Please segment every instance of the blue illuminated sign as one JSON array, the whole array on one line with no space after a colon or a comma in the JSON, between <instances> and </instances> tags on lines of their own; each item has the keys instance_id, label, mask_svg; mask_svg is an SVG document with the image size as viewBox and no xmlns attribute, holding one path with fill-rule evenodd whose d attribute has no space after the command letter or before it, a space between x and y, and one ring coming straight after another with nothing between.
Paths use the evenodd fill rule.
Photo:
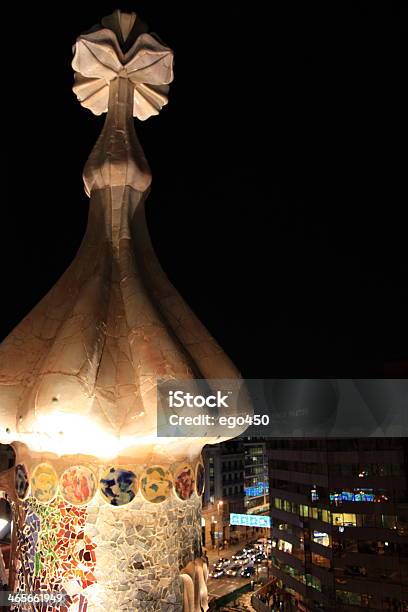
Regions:
<instances>
[{"instance_id":1,"label":"blue illuminated sign","mask_svg":"<svg viewBox=\"0 0 408 612\"><path fill-rule=\"evenodd\" d=\"M230 513L230 525L240 525L245 526L256 527L271 528L271 518L268 516L253 515Z\"/></svg>"},{"instance_id":2,"label":"blue illuminated sign","mask_svg":"<svg viewBox=\"0 0 408 612\"><path fill-rule=\"evenodd\" d=\"M329 497L331 502L337 502L335 503L344 502L374 502L375 498L373 491L373 489L353 489L353 491L345 491L330 493Z\"/></svg>"},{"instance_id":3,"label":"blue illuminated sign","mask_svg":"<svg viewBox=\"0 0 408 612\"><path fill-rule=\"evenodd\" d=\"M245 495L249 497L255 497L263 495L264 493L268 493L269 489L268 483L260 482L258 482L257 485L245 488Z\"/></svg>"},{"instance_id":4,"label":"blue illuminated sign","mask_svg":"<svg viewBox=\"0 0 408 612\"><path fill-rule=\"evenodd\" d=\"M263 495L263 491L264 491L263 487L259 486L251 486L253 487L249 487L245 488L245 494L246 496L255 497Z\"/></svg>"}]
</instances>

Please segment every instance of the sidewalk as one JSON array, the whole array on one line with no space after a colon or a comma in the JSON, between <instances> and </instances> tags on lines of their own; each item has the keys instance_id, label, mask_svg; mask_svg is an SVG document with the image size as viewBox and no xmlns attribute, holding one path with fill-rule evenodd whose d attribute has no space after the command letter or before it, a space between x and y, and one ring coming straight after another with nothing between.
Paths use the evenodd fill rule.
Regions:
<instances>
[{"instance_id":1,"label":"sidewalk","mask_svg":"<svg viewBox=\"0 0 408 612\"><path fill-rule=\"evenodd\" d=\"M251 605L251 599L253 595L253 591L250 591L242 596L238 601L239 609L250 612L255 612L255 608Z\"/></svg>"}]
</instances>

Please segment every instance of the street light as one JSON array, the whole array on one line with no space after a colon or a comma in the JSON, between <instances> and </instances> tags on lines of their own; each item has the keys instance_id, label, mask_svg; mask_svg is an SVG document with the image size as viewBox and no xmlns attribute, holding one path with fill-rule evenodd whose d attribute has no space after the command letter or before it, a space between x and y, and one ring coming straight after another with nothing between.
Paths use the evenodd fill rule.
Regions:
<instances>
[{"instance_id":1,"label":"street light","mask_svg":"<svg viewBox=\"0 0 408 612\"><path fill-rule=\"evenodd\" d=\"M217 513L220 527L217 528L222 530L218 532L218 539L220 539L220 533L221 535L221 545L223 545L223 511L222 513L223 507L223 502L221 499L217 504ZM220 551L220 543L218 543L218 548Z\"/></svg>"}]
</instances>

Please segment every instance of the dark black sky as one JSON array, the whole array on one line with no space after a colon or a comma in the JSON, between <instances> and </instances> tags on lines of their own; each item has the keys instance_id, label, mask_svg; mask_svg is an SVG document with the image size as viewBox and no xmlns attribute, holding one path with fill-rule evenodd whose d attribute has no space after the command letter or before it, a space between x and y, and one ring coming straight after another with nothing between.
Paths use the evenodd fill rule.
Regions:
<instances>
[{"instance_id":1,"label":"dark black sky","mask_svg":"<svg viewBox=\"0 0 408 612\"><path fill-rule=\"evenodd\" d=\"M136 10L176 53L176 75L167 109L137 128L155 178L148 208L149 225L159 258L172 281L247 377L298 376L381 376L385 362L408 358L406 275L407 142L408 132L406 85L408 62L407 10L389 2L312 3L220 2L166 2L150 0L121 6ZM72 93L71 46L78 34L120 5L104 3L65 3L51 26L54 10L45 2L21 8L22 20L16 19L19 4L13 3L2 21L13 29L14 44L6 49L9 62L3 64L3 87L11 93L2 118L7 131L2 145L7 157L7 196L3 201L1 337L6 335L55 282L72 260L85 230L88 203L82 189L81 170L104 121L81 108Z\"/></svg>"}]
</instances>

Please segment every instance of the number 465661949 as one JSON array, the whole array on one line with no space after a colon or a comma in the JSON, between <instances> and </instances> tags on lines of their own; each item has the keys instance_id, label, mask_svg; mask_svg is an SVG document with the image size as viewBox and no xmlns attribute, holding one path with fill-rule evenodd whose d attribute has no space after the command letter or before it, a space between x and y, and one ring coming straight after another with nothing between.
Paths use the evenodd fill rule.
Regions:
<instances>
[{"instance_id":1,"label":"number 465661949","mask_svg":"<svg viewBox=\"0 0 408 612\"><path fill-rule=\"evenodd\" d=\"M14 593L10 592L8 595L8 602L10 605L22 603L64 603L64 594L58 593L30 593L18 592Z\"/></svg>"}]
</instances>

